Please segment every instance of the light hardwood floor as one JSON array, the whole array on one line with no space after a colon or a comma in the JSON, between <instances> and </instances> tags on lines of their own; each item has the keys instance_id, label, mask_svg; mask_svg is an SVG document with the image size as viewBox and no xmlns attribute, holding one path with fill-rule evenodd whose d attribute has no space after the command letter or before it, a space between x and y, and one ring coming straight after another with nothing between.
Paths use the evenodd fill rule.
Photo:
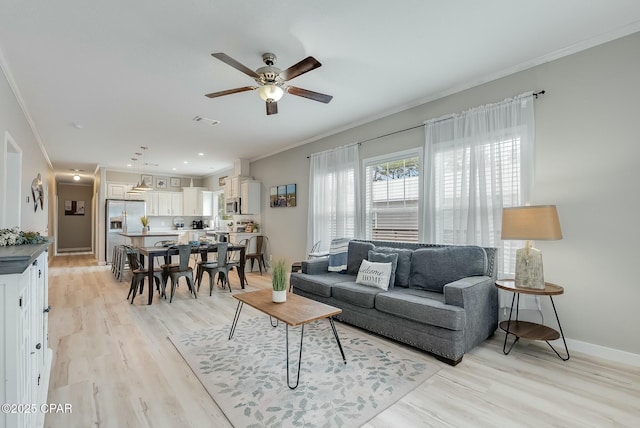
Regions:
<instances>
[{"instance_id":1,"label":"light hardwood floor","mask_svg":"<svg viewBox=\"0 0 640 428\"><path fill-rule=\"evenodd\" d=\"M114 280L109 267L97 266L92 255L55 257L50 266L49 301L53 308L49 316L49 345L53 349L54 357L47 402L72 405L72 414L48 414L45 420L46 427L227 427L231 425L168 340L168 335L215 325L230 325L237 304L230 293L217 287L211 298L203 285L197 301L189 296L185 284L179 287L171 304L154 296L154 305L146 306L146 290L131 306L125 299L130 284ZM451 367L432 359L443 369L364 426L370 428L405 427L512 427L520 426L597 427L640 427L640 368L621 365L574 353L569 361L563 362L546 348L527 341L517 345L509 356L504 356L501 349L503 333L498 334L465 356L459 366ZM256 274L248 274L249 290L270 287L269 276ZM233 292L240 291L237 275L231 274Z\"/></svg>"}]
</instances>

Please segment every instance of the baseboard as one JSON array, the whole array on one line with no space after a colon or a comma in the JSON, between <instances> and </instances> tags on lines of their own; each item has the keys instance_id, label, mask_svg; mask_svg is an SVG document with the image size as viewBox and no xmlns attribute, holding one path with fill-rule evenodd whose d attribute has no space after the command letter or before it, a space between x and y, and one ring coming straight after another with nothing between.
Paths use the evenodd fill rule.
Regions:
<instances>
[{"instance_id":1,"label":"baseboard","mask_svg":"<svg viewBox=\"0 0 640 428\"><path fill-rule=\"evenodd\" d=\"M571 339L566 339L567 345L570 351L580 352L592 356L613 361L624 364L636 366L640 366L640 355L624 351L606 347L589 343Z\"/></svg>"}]
</instances>

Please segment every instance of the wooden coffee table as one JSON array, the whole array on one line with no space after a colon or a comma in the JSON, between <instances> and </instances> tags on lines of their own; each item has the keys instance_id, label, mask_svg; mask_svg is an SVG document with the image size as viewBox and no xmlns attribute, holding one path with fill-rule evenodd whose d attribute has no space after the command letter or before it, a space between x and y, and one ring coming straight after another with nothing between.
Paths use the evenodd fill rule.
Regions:
<instances>
[{"instance_id":1,"label":"wooden coffee table","mask_svg":"<svg viewBox=\"0 0 640 428\"><path fill-rule=\"evenodd\" d=\"M285 322L286 332L287 372L287 384L291 390L297 388L299 382L304 332L304 325L319 319L328 318L335 338L345 364L346 358L332 317L341 313L341 309L291 293L287 293L287 301L282 303L273 303L272 298L272 289L259 290L259 291L239 293L232 295L239 301L237 306L228 340L232 339L244 303L270 316L272 327L277 327L279 321ZM297 374L295 386L290 384L288 327L301 325L300 345ZM273 322L274 317L277 321Z\"/></svg>"}]
</instances>

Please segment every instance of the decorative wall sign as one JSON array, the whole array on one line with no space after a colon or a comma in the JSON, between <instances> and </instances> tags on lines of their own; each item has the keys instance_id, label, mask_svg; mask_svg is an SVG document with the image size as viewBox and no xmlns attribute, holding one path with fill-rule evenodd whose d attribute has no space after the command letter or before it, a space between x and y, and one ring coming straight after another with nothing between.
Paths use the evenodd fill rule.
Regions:
<instances>
[{"instance_id":1,"label":"decorative wall sign","mask_svg":"<svg viewBox=\"0 0 640 428\"><path fill-rule=\"evenodd\" d=\"M80 215L85 216L85 201L79 201L65 200L64 207L65 215Z\"/></svg>"},{"instance_id":2,"label":"decorative wall sign","mask_svg":"<svg viewBox=\"0 0 640 428\"><path fill-rule=\"evenodd\" d=\"M270 207L294 207L297 205L296 196L296 184L289 184L287 185L282 185L274 186L270 188Z\"/></svg>"},{"instance_id":3,"label":"decorative wall sign","mask_svg":"<svg viewBox=\"0 0 640 428\"><path fill-rule=\"evenodd\" d=\"M181 187L181 179L177 177L171 177L170 182L171 187Z\"/></svg>"},{"instance_id":4,"label":"decorative wall sign","mask_svg":"<svg viewBox=\"0 0 640 428\"><path fill-rule=\"evenodd\" d=\"M141 181L146 185L150 187L153 187L153 176L151 175L141 175Z\"/></svg>"},{"instance_id":5,"label":"decorative wall sign","mask_svg":"<svg viewBox=\"0 0 640 428\"><path fill-rule=\"evenodd\" d=\"M220 187L224 187L226 183L226 178L229 176L223 176L219 177L219 185Z\"/></svg>"}]
</instances>

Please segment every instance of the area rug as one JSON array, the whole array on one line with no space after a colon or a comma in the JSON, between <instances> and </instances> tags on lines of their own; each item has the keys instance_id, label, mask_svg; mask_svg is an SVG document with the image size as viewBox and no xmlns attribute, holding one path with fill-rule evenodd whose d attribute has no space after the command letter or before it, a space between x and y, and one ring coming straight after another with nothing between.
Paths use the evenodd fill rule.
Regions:
<instances>
[{"instance_id":1,"label":"area rug","mask_svg":"<svg viewBox=\"0 0 640 428\"><path fill-rule=\"evenodd\" d=\"M347 360L344 364L328 320L319 320L306 325L304 331L302 362L299 386L293 391L287 386L285 340L285 326L272 327L268 316L261 316L238 322L233 339L228 340L230 325L183 333L169 338L234 427L356 427L362 425L393 404L438 371L439 365L426 354L406 350L396 344L385 342L362 331L339 323L336 326ZM291 367L291 381L295 383L301 327L289 327L289 347Z\"/></svg>"}]
</instances>

